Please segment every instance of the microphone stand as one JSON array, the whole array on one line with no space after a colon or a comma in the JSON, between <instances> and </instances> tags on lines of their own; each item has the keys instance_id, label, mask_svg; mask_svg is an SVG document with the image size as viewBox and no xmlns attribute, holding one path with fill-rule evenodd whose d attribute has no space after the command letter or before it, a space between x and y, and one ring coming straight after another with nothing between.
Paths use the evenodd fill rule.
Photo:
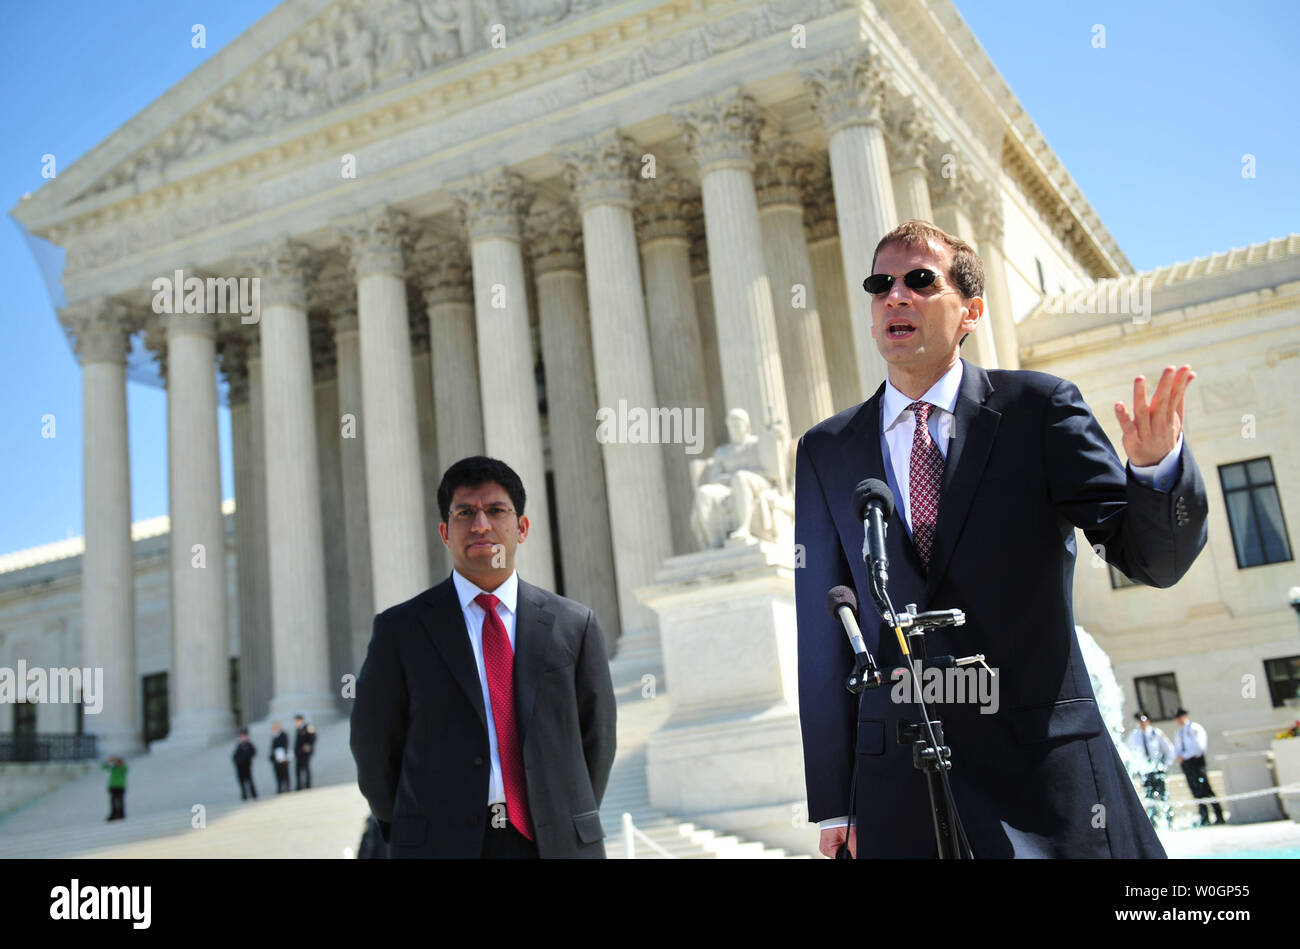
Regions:
<instances>
[{"instance_id":1,"label":"microphone stand","mask_svg":"<svg viewBox=\"0 0 1300 949\"><path fill-rule=\"evenodd\" d=\"M904 656L912 672L921 718L921 723L899 722L896 740L900 745L911 744L913 768L926 775L938 856L942 859L975 859L962 825L947 773L952 769L951 748L943 743L942 722L926 708L919 685L926 655L924 634L927 629L964 623L964 615L957 611L939 611L917 614L915 605L909 603L904 614L896 614L884 586L868 562L872 599L895 632ZM983 654L958 660L948 657L936 657L935 665L966 665L976 662L985 663ZM910 630L904 640L903 628Z\"/></svg>"}]
</instances>

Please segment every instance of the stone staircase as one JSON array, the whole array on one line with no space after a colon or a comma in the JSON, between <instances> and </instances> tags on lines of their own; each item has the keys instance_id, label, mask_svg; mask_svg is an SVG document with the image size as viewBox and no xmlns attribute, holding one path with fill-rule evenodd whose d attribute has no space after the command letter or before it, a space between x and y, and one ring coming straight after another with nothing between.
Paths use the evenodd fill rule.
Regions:
<instances>
[{"instance_id":1,"label":"stone staircase","mask_svg":"<svg viewBox=\"0 0 1300 949\"><path fill-rule=\"evenodd\" d=\"M369 810L355 783L355 768L348 745L349 723L343 719L317 724L318 738L311 790L275 795L269 755L269 732L251 736L259 749L253 772L261 799L241 802L231 757L235 741L205 749L141 755L129 760L126 821L104 822L108 807L105 773L98 771L72 781L0 818L0 858L165 858L350 858L356 853ZM601 811L609 857L623 858L622 814L629 813L637 829L671 858L782 858L785 853L683 821L650 807L645 771L647 738L665 721L669 711L660 665L648 674L656 675L653 697L643 683L646 655L612 663L619 705L619 748ZM637 839L635 858L663 859L665 854ZM194 827L196 806L200 806L204 826Z\"/></svg>"}]
</instances>

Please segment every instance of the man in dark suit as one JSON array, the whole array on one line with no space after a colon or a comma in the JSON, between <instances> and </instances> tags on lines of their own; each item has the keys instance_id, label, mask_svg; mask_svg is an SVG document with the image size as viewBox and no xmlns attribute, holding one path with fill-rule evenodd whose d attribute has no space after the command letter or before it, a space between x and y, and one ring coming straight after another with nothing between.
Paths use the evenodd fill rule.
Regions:
<instances>
[{"instance_id":1,"label":"man in dark suit","mask_svg":"<svg viewBox=\"0 0 1300 949\"><path fill-rule=\"evenodd\" d=\"M306 723L302 715L297 715L294 719L296 728L294 752L295 756L295 790L310 789L311 785L311 776L310 763L316 741L316 731L313 725Z\"/></svg>"},{"instance_id":2,"label":"man in dark suit","mask_svg":"<svg viewBox=\"0 0 1300 949\"><path fill-rule=\"evenodd\" d=\"M272 723L271 760L276 778L277 794L290 791L288 752L288 736L281 728L280 723L277 721Z\"/></svg>"},{"instance_id":3,"label":"man in dark suit","mask_svg":"<svg viewBox=\"0 0 1300 949\"><path fill-rule=\"evenodd\" d=\"M604 857L603 832L598 811L615 755L615 700L600 627L590 608L522 581L514 570L516 546L526 540L525 490L517 474L501 461L477 456L458 461L444 475L438 491L441 538L452 553L454 569L448 580L376 616L367 657L359 676L351 723L351 746L358 770L358 781L395 859L417 857L488 858Z\"/></svg>"},{"instance_id":4,"label":"man in dark suit","mask_svg":"<svg viewBox=\"0 0 1300 949\"><path fill-rule=\"evenodd\" d=\"M1125 468L1073 383L1036 371L985 371L958 357L960 343L983 316L983 267L970 246L928 224L910 221L881 239L866 288L872 295L872 335L888 366L888 379L869 400L810 428L799 443L796 470L796 535L807 565L796 571L800 710L810 819L821 822L821 852L833 856L843 843L860 857L930 857L937 853L926 780L913 766L911 748L896 741L898 723L921 719L910 692L889 686L865 691L860 702L843 687L854 661L842 627L824 608L828 589L844 583L858 590L864 639L885 675L905 663L896 635L877 618L862 557L863 525L852 510L853 487L866 478L888 482L896 504L887 526L888 591L895 609L962 609L967 623L927 634L929 656L985 654L996 671L997 702L982 704L943 694L932 706L953 752L952 793L975 857L1165 856L1102 721L1074 631L1072 592L1077 526L1095 552L1135 581L1168 588L1182 577L1206 542L1206 498L1202 478L1182 437L1183 393L1194 375L1188 366L1166 369L1149 404L1143 377L1134 380L1134 409L1115 403L1130 464ZM857 762L856 826L846 828L854 758Z\"/></svg>"}]
</instances>

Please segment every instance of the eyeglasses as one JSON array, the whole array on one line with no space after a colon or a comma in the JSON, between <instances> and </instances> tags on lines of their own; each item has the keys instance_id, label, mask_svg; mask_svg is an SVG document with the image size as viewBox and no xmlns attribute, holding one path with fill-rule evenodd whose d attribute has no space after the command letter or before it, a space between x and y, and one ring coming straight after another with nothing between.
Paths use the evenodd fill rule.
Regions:
<instances>
[{"instance_id":1,"label":"eyeglasses","mask_svg":"<svg viewBox=\"0 0 1300 949\"><path fill-rule=\"evenodd\" d=\"M904 286L913 290L921 290L933 285L938 275L935 271L924 268L919 268L908 272L903 277ZM864 290L870 294L877 296L887 293L893 285L896 278L892 275L877 273L866 278L863 283Z\"/></svg>"},{"instance_id":2,"label":"eyeglasses","mask_svg":"<svg viewBox=\"0 0 1300 949\"><path fill-rule=\"evenodd\" d=\"M475 522L480 512L484 513L490 521L498 522L503 520L514 513L514 509L502 504L493 504L485 508L466 506L457 507L450 512L450 518L455 524L468 525Z\"/></svg>"}]
</instances>

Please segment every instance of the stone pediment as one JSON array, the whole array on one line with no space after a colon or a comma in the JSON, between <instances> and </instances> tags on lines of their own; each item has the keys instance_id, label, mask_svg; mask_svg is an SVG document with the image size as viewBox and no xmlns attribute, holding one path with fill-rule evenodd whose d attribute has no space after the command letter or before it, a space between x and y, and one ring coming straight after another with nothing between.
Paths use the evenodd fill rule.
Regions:
<instances>
[{"instance_id":1,"label":"stone pediment","mask_svg":"<svg viewBox=\"0 0 1300 949\"><path fill-rule=\"evenodd\" d=\"M326 3L290 0L215 56L240 70L230 76L230 66L218 71L198 102L169 103L182 88L178 84L149 108L180 113L159 133L143 138L129 157L96 176L94 183L79 190L78 199L134 183L141 192L162 179L168 167L241 140L272 132L343 106L385 88L398 85L475 54L493 51L493 43L508 43L595 8L609 0L338 0ZM284 12L283 7L298 7L303 19L278 41L260 34L265 23ZM245 44L257 46L251 59L238 48Z\"/></svg>"}]
</instances>

